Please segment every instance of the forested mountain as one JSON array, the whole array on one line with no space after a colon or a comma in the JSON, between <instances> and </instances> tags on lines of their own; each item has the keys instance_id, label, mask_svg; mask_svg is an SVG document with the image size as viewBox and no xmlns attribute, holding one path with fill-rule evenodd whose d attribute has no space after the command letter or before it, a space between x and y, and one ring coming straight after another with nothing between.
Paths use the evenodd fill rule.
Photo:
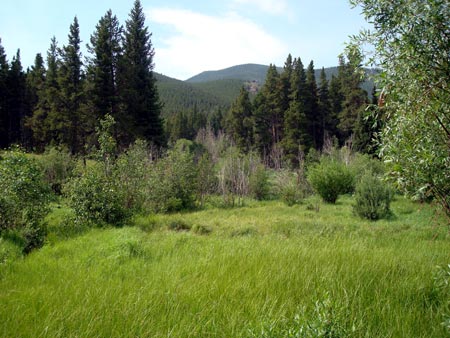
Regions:
<instances>
[{"instance_id":1,"label":"forested mountain","mask_svg":"<svg viewBox=\"0 0 450 338\"><path fill-rule=\"evenodd\" d=\"M212 90L208 90L207 86L199 85L199 86L155 73L155 77L157 81L157 85L162 103L162 115L167 118L174 113L181 111L186 111L194 109L206 112L218 108L218 107L227 108L238 94L225 98L221 93L222 84L219 85L219 89L215 92ZM239 80L238 84L233 84L233 90L236 86L239 89L242 84Z\"/></svg>"},{"instance_id":2,"label":"forested mountain","mask_svg":"<svg viewBox=\"0 0 450 338\"><path fill-rule=\"evenodd\" d=\"M266 77L269 66L256 64L243 64L216 71L205 71L185 81L175 79L159 74L155 73L162 103L163 103L162 113L165 118L176 112L182 110L190 110L195 108L202 112L207 112L219 107L221 108L228 109L239 94L242 85L254 96L259 91L266 80ZM361 87L371 96L374 85L373 81L369 77L361 83ZM338 76L338 67L330 67L324 69L327 80L330 81L332 76ZM315 69L314 74L318 82L320 78L321 69ZM281 74L284 68L277 67L277 71ZM368 75L372 74L374 70L366 69Z\"/></svg>"},{"instance_id":3,"label":"forested mountain","mask_svg":"<svg viewBox=\"0 0 450 338\"><path fill-rule=\"evenodd\" d=\"M194 84L209 83L203 87L208 88L212 82L218 83L218 87L222 84L224 80L241 80L241 82L255 82L260 85L264 84L269 66L268 65L252 64L242 64L219 70L213 71L205 71L186 80L185 82ZM374 86L373 81L369 76L361 85L364 90L370 94ZM338 66L334 67L324 67L327 80L331 79L332 75L337 76L338 74ZM315 74L316 80L320 78L321 69L315 69ZM367 75L372 75L375 71L371 69L365 69ZM279 74L283 71L283 67L277 67ZM236 97L239 92L239 88L234 90Z\"/></svg>"},{"instance_id":4,"label":"forested mountain","mask_svg":"<svg viewBox=\"0 0 450 338\"><path fill-rule=\"evenodd\" d=\"M194 83L205 82L227 79L239 79L245 81L250 81L255 80L259 82L264 82L267 73L268 67L267 65L253 64L242 64L220 70L212 71L205 71L186 80L186 82Z\"/></svg>"}]
</instances>

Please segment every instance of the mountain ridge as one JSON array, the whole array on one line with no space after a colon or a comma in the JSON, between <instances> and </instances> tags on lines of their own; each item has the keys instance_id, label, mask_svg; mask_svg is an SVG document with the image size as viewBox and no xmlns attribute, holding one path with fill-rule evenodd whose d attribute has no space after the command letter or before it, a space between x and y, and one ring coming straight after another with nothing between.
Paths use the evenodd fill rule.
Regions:
<instances>
[{"instance_id":1,"label":"mountain ridge","mask_svg":"<svg viewBox=\"0 0 450 338\"><path fill-rule=\"evenodd\" d=\"M155 72L155 76L161 99L163 103L163 116L168 116L176 112L185 111L194 109L203 112L210 112L215 109L219 108L228 109L239 93L241 87L246 86L252 94L255 94L264 83L269 66L265 65L251 63L247 63L218 70L211 70L202 72L184 81L172 78ZM328 81L334 75L338 75L338 66L324 68ZM370 94L374 85L372 80L366 80L361 87ZM316 81L319 81L320 77L321 68L315 70ZM284 68L277 67L280 74ZM365 72L370 73L374 71L369 69Z\"/></svg>"}]
</instances>

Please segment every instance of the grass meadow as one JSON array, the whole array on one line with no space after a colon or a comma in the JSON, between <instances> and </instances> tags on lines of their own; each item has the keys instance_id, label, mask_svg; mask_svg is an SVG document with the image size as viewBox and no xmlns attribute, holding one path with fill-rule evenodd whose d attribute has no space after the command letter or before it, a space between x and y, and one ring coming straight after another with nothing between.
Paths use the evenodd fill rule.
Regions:
<instances>
[{"instance_id":1,"label":"grass meadow","mask_svg":"<svg viewBox=\"0 0 450 338\"><path fill-rule=\"evenodd\" d=\"M179 214L139 216L133 220L134 226L90 229L69 238L62 238L60 229L66 209L57 207L49 217L49 241L45 246L24 258L0 265L0 337L314 337L449 337L449 330L444 324L450 314L450 293L449 289L450 237L445 219L439 217L431 206L415 204L398 196L392 205L393 214L390 219L373 222L362 220L352 214L352 198L344 195L335 206L324 204L314 197L297 206L289 207L277 201L259 202L249 200L244 207L225 209L210 205L203 210Z\"/></svg>"}]
</instances>

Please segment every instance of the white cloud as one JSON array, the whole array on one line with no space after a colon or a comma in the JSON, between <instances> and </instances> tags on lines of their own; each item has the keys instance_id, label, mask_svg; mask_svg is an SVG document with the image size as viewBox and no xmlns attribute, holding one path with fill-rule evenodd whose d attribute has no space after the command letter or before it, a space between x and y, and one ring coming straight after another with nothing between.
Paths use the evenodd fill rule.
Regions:
<instances>
[{"instance_id":1,"label":"white cloud","mask_svg":"<svg viewBox=\"0 0 450 338\"><path fill-rule=\"evenodd\" d=\"M228 14L220 17L206 15L187 10L159 8L149 10L147 15L153 24L168 25L172 32L170 36L159 36L160 45L156 45L156 51L155 62L157 71L167 75L183 79L195 75L201 71L219 69L243 63L259 63L268 64L276 61L287 54L285 45L280 41L263 30L260 26L249 20L234 14Z\"/></svg>"},{"instance_id":2,"label":"white cloud","mask_svg":"<svg viewBox=\"0 0 450 338\"><path fill-rule=\"evenodd\" d=\"M254 6L258 9L262 11L270 14L279 15L288 14L288 5L286 0L233 0L233 3L237 5L247 5Z\"/></svg>"}]
</instances>

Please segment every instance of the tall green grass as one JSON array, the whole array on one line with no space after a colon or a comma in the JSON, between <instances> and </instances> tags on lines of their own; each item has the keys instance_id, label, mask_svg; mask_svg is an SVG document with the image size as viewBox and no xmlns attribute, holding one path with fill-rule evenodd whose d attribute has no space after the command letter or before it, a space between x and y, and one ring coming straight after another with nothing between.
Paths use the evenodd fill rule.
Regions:
<instances>
[{"instance_id":1,"label":"tall green grass","mask_svg":"<svg viewBox=\"0 0 450 338\"><path fill-rule=\"evenodd\" d=\"M335 337L448 337L448 332L442 324L448 305L448 292L438 286L435 278L438 265L445 266L450 262L450 239L446 228L430 207L418 205L399 198L391 205L394 215L390 220L367 223L352 215L352 198L344 197L335 205L321 204L318 200L310 199L300 206L288 207L278 202L248 202L246 207L231 209L210 208L192 213L140 217L135 220L137 226L118 229L95 229L68 240L55 242L21 260L0 265L0 337L285 337L290 333L333 332ZM183 222L184 227L172 227L177 222ZM201 227L209 231L193 231Z\"/></svg>"}]
</instances>

